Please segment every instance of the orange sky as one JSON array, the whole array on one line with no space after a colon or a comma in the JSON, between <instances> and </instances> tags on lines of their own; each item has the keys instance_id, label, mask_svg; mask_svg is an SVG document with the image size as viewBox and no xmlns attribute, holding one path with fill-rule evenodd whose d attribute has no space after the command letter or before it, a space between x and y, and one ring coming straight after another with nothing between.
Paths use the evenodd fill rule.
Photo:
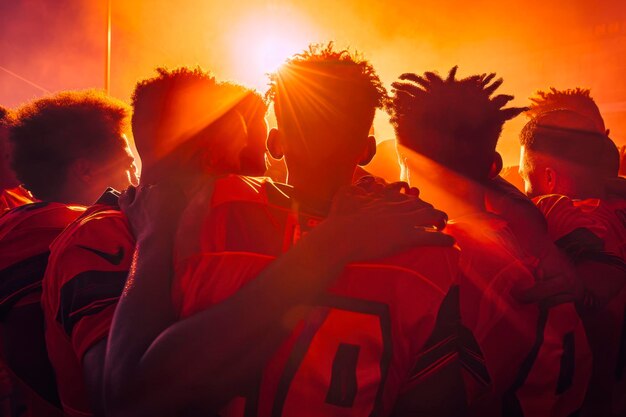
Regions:
<instances>
[{"instance_id":1,"label":"orange sky","mask_svg":"<svg viewBox=\"0 0 626 417\"><path fill-rule=\"evenodd\" d=\"M505 79L501 92L516 95L515 105L527 105L527 97L539 88L589 87L603 112L607 126L617 144L626 144L626 82L622 76L626 71L626 9L619 0L597 3L584 0L562 0L547 2L536 0L498 2L490 0L425 2L417 0L387 1L371 0L235 1L179 0L113 0L113 31L112 94L127 100L136 80L149 75L155 66L200 65L213 71L218 78L237 80L259 88L264 86L263 72L282 56L306 47L307 43L335 40L339 46L349 46L362 52L373 62L387 86L402 72L444 71L459 64L461 76L476 72L496 72ZM71 88L99 87L103 85L104 38L106 1L90 2L78 0L25 0L20 2L0 1L0 105L15 106L44 92L5 72L4 68L50 91ZM518 151L516 136L524 122L523 116L505 126L500 148L507 165L516 164ZM380 114L375 121L376 136L381 140L394 136L385 114Z\"/></svg>"}]
</instances>

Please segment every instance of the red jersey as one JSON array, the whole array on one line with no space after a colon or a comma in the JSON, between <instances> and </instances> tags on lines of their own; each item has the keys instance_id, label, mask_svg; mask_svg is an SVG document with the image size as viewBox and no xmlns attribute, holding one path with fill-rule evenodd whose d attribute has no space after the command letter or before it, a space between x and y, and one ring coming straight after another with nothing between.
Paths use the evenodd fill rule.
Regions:
<instances>
[{"instance_id":1,"label":"red jersey","mask_svg":"<svg viewBox=\"0 0 626 417\"><path fill-rule=\"evenodd\" d=\"M20 186L13 188L9 189L5 189L0 192L0 215L16 207L31 203L36 201L32 194L22 186Z\"/></svg>"},{"instance_id":2,"label":"red jersey","mask_svg":"<svg viewBox=\"0 0 626 417\"><path fill-rule=\"evenodd\" d=\"M25 205L12 209L0 218L0 312L5 313L17 304L34 303L39 303L40 299L41 283L47 262L50 244L66 226L84 212L85 208L80 206L70 206L59 203L40 202Z\"/></svg>"},{"instance_id":3,"label":"red jersey","mask_svg":"<svg viewBox=\"0 0 626 417\"><path fill-rule=\"evenodd\" d=\"M109 192L63 231L50 247L50 256L43 283L42 306L46 322L46 340L49 356L55 371L60 398L65 413L70 416L82 416L91 415L89 397L83 382L82 358L85 353L98 342L107 337L117 302L125 284L134 250L135 242L124 214L117 207L117 197Z\"/></svg>"},{"instance_id":4,"label":"red jersey","mask_svg":"<svg viewBox=\"0 0 626 417\"><path fill-rule=\"evenodd\" d=\"M493 390L487 397L480 400L473 413L480 415L502 415L503 408L501 401L504 394L512 384L523 361L531 350L534 342L535 328L539 312L537 306L518 303L511 294L513 290L532 287L535 278L522 262L521 252L516 246L516 242L505 221L495 215L487 213L476 213L449 221L446 231L455 238L461 250L460 266L463 273L459 281L461 300L461 315L464 322L473 332L484 355L486 364L493 381Z\"/></svg>"},{"instance_id":5,"label":"red jersey","mask_svg":"<svg viewBox=\"0 0 626 417\"><path fill-rule=\"evenodd\" d=\"M600 199L573 200L565 196L557 195L550 195L537 198L535 202L546 218L548 223L548 232L554 241L566 244L568 239L575 238L581 232L577 229L586 229L602 240L603 244L602 250L607 253L617 255L622 259L626 259L626 200L618 199L598 200ZM579 244L587 243L583 241Z\"/></svg>"},{"instance_id":6,"label":"red jersey","mask_svg":"<svg viewBox=\"0 0 626 417\"><path fill-rule=\"evenodd\" d=\"M562 339L565 335L580 329L580 323L572 305L556 306L549 311L534 304L522 304L512 296L512 292L531 288L535 279L527 257L519 246L515 237L501 217L490 213L477 213L451 220L445 230L456 239L461 249L460 265L463 273L459 283L461 294L461 315L465 323L473 332L483 352L489 372L493 379L493 390L490 395L477 401L473 414L483 416L491 415L552 416L570 415L561 413L561 399L566 391L585 391L588 375L583 362L577 364L578 379L572 375L569 381L563 380L561 390L557 389L564 364L553 359L567 356L568 360L574 361L574 356L568 356ZM586 338L578 333L579 340L571 340L578 344L581 352L586 351ZM581 406L583 394L570 412Z\"/></svg>"},{"instance_id":7,"label":"red jersey","mask_svg":"<svg viewBox=\"0 0 626 417\"><path fill-rule=\"evenodd\" d=\"M348 265L342 275L297 326L267 365L255 398L234 400L222 411L225 416L253 415L350 416L381 414L389 415L401 394L421 384L427 384L430 376L457 359L456 339L447 330L445 322L447 311L442 313L440 306L454 304L455 291L446 296L457 275L458 251L452 248L419 248L386 260ZM181 221L175 254L176 270L173 288L173 301L181 317L187 317L210 307L232 295L253 279L302 235L323 220L293 210L289 187L275 184L268 180L231 176L216 180L212 193L201 194L192 203ZM480 354L469 341L464 352L468 371L486 384L489 379Z\"/></svg>"},{"instance_id":8,"label":"red jersey","mask_svg":"<svg viewBox=\"0 0 626 417\"><path fill-rule=\"evenodd\" d=\"M626 279L626 200L614 198L605 200L593 199L575 200L559 195L549 195L537 198L535 202L547 219L549 233L557 245L570 256L574 263L587 259L608 264L623 270ZM589 341L594 351L594 370L587 401L585 407L596 408L609 402L612 409L605 412L620 415L626 415L626 327L626 288L622 287L621 292L616 294L605 309L596 311L583 308L582 312ZM607 393L611 393L612 400L607 398ZM597 280L594 285L601 284L601 280Z\"/></svg>"},{"instance_id":9,"label":"red jersey","mask_svg":"<svg viewBox=\"0 0 626 417\"><path fill-rule=\"evenodd\" d=\"M40 306L41 294L41 283L48 260L50 244L64 228L84 211L84 207L67 205L59 203L41 202L28 204L12 209L0 217L0 315L7 339L12 343L4 342L8 362L14 372L44 398L54 403L59 403L53 373L46 351L43 318Z\"/></svg>"}]
</instances>

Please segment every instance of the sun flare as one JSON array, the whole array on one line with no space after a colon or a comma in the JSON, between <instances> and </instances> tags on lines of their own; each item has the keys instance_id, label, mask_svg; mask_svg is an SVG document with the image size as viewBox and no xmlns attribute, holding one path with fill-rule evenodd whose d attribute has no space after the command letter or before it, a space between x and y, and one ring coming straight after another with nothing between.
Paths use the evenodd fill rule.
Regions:
<instances>
[{"instance_id":1,"label":"sun flare","mask_svg":"<svg viewBox=\"0 0 626 417\"><path fill-rule=\"evenodd\" d=\"M304 50L312 39L312 30L304 18L287 11L272 10L265 14L261 13L241 20L239 25L233 31L232 36L233 46L231 56L236 71L235 78L260 90L265 90L268 81L267 74L276 70L290 56Z\"/></svg>"}]
</instances>

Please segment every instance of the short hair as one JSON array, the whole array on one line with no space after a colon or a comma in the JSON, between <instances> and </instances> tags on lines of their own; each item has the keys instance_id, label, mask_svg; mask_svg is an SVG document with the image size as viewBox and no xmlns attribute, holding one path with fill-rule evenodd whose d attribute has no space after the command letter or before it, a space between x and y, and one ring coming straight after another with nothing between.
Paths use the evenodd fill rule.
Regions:
<instances>
[{"instance_id":1,"label":"short hair","mask_svg":"<svg viewBox=\"0 0 626 417\"><path fill-rule=\"evenodd\" d=\"M590 170L598 175L611 177L616 176L619 169L619 152L613 141L606 134L596 131L594 121L582 115L570 110L555 110L543 113L532 119L525 125L520 134L520 144L526 148L539 154L565 161Z\"/></svg>"},{"instance_id":2,"label":"short hair","mask_svg":"<svg viewBox=\"0 0 626 417\"><path fill-rule=\"evenodd\" d=\"M124 150L125 142L122 138L128 123L130 109L128 105L97 90L63 92L32 101L17 110L14 122L11 127L10 138L13 146L12 167L18 178L38 198L44 200L55 199L65 182L68 168L78 158L87 158L91 160L105 161Z\"/></svg>"},{"instance_id":3,"label":"short hair","mask_svg":"<svg viewBox=\"0 0 626 417\"><path fill-rule=\"evenodd\" d=\"M136 145L141 157L152 162L162 158L184 145L198 145L209 149L228 146L227 138L222 138L214 143L208 143L200 133L224 116L237 111L246 122L255 117L263 117L268 107L260 94L241 85L230 82L219 82L209 73L199 68L180 67L175 69L157 68L155 77L139 81L132 95L132 105L133 109L132 126ZM176 128L176 137L164 137L158 132ZM190 111L193 106L203 112L202 117L195 117ZM181 109L175 108L179 104Z\"/></svg>"},{"instance_id":4,"label":"short hair","mask_svg":"<svg viewBox=\"0 0 626 417\"><path fill-rule=\"evenodd\" d=\"M463 79L456 80L456 65L444 79L434 72L426 72L422 77L415 74L404 74L400 76L400 81L393 84L394 91L390 108L391 120L399 143L437 162L470 178L481 181L487 179L495 150L504 123L520 114L525 108L502 108L514 97L509 95L492 96L503 81L501 78L494 81L495 74L473 75Z\"/></svg>"},{"instance_id":5,"label":"short hair","mask_svg":"<svg viewBox=\"0 0 626 417\"><path fill-rule=\"evenodd\" d=\"M346 49L335 50L333 42L325 44L312 44L303 52L295 55L289 59L274 73L270 75L270 87L265 97L274 102L276 117L279 127L287 124L298 129L301 133L309 131L319 131L320 126L325 126L334 131L341 129L360 129L369 131L377 108L383 108L388 99L387 92L372 65L359 54Z\"/></svg>"},{"instance_id":6,"label":"short hair","mask_svg":"<svg viewBox=\"0 0 626 417\"><path fill-rule=\"evenodd\" d=\"M578 87L571 89L558 90L552 86L548 91L538 90L534 96L530 98L531 104L529 108L526 112L526 115L532 118L551 111L558 110L572 110L587 117L594 122L596 128L600 133L605 133L605 124L599 109L593 98L590 96L590 90Z\"/></svg>"}]
</instances>

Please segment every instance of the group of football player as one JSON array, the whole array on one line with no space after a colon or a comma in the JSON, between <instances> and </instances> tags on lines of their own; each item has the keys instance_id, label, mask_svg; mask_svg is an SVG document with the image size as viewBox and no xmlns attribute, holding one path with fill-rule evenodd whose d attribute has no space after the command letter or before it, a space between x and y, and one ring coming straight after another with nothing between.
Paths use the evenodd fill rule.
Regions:
<instances>
[{"instance_id":1,"label":"group of football player","mask_svg":"<svg viewBox=\"0 0 626 417\"><path fill-rule=\"evenodd\" d=\"M270 78L266 96L233 82L220 81L198 68L158 69L155 77L137 82L130 106L99 91L60 92L0 113L0 416L149 416L496 416L511 417L626 416L626 179L619 177L620 154L588 89L540 91L525 108L507 107L513 96L496 93L503 82L492 73L458 77L456 66L444 77L436 72L402 74L388 92L370 63L358 54L329 45L314 45L287 60ZM529 119L520 134L520 170L505 170L496 146L505 122L524 113ZM397 137L378 145L371 126L378 109L387 111ZM267 131L266 114L272 105L277 127Z\"/></svg>"}]
</instances>

